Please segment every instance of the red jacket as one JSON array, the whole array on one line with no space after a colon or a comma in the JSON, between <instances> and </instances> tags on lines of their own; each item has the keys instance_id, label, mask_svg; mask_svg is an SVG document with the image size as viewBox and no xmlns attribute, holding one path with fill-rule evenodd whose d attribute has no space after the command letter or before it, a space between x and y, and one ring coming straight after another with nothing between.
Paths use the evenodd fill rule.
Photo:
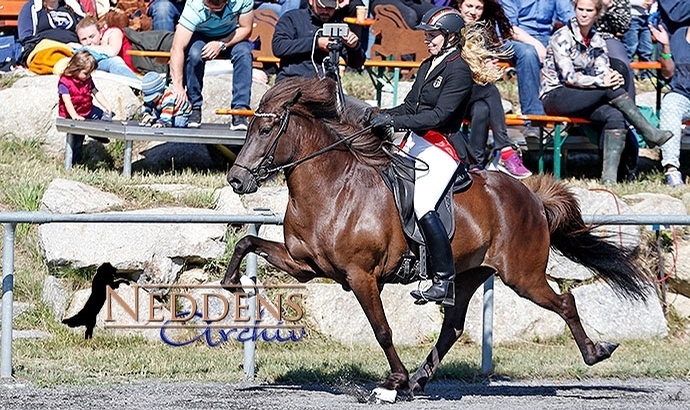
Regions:
<instances>
[{"instance_id":1,"label":"red jacket","mask_svg":"<svg viewBox=\"0 0 690 410\"><path fill-rule=\"evenodd\" d=\"M87 117L91 112L93 108L92 92L95 88L95 85L91 79L82 82L73 77L67 77L63 75L59 78L58 88L61 84L66 87L69 93L73 105L76 111L80 116ZM63 100L59 94L58 116L62 118L70 118Z\"/></svg>"}]
</instances>

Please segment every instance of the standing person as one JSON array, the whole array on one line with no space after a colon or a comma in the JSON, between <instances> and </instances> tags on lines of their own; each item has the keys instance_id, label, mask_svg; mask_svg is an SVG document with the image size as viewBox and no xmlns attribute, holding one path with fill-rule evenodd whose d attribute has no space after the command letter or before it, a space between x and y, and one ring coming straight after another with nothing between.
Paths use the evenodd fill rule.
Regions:
<instances>
[{"instance_id":1,"label":"standing person","mask_svg":"<svg viewBox=\"0 0 690 410\"><path fill-rule=\"evenodd\" d=\"M106 27L102 30L98 30L98 21L94 16L88 15L77 24L76 31L80 45L86 47L102 57L98 59L98 69L118 75L130 78L139 83L140 79L136 73L136 69L133 64L131 58L126 52L132 48L122 28L116 27Z\"/></svg>"},{"instance_id":2,"label":"standing person","mask_svg":"<svg viewBox=\"0 0 690 410\"><path fill-rule=\"evenodd\" d=\"M599 143L603 153L602 182L606 184L616 183L620 159L625 143L626 119L639 131L648 143L656 145L664 145L672 136L671 132L659 130L651 125L637 107L625 89L627 77L620 73L628 68L617 60L609 60L605 41L595 29L596 20L603 10L603 0L575 0L576 17L555 33L550 41L544 66L541 96L547 114L588 118L593 122L602 126L603 130Z\"/></svg>"},{"instance_id":3,"label":"standing person","mask_svg":"<svg viewBox=\"0 0 690 410\"><path fill-rule=\"evenodd\" d=\"M541 67L546 55L546 47L551 36L554 23L558 21L564 23L570 20L574 15L572 5L569 0L501 0L505 14L511 24L514 34L508 43L514 51L514 62L518 80L518 86L519 100L522 114L539 115L544 115L544 108L539 100L540 74ZM527 124L522 133L527 137L538 138L540 133L538 129Z\"/></svg>"},{"instance_id":4,"label":"standing person","mask_svg":"<svg viewBox=\"0 0 690 410\"><path fill-rule=\"evenodd\" d=\"M348 66L357 69L361 68L366 59L365 51L361 46L360 38L353 32L349 30L347 35L339 39L335 39L324 35L321 31L325 23L342 23L342 17L336 16L337 0L309 0L309 8L289 11L278 19L272 41L272 49L275 56L281 58L276 78L276 83L288 78L297 76L304 77L314 77L320 74L320 68L325 58L329 55L330 47L336 46L338 41L342 42L344 53L341 54Z\"/></svg>"},{"instance_id":5,"label":"standing person","mask_svg":"<svg viewBox=\"0 0 690 410\"><path fill-rule=\"evenodd\" d=\"M628 57L631 62L637 54L639 61L652 61L654 52L651 32L649 28L650 18L656 5L656 0L630 0L631 23L629 29L624 35L623 39ZM640 73L641 77L651 77L650 73L647 71Z\"/></svg>"},{"instance_id":6,"label":"standing person","mask_svg":"<svg viewBox=\"0 0 690 410\"><path fill-rule=\"evenodd\" d=\"M665 172L666 181L669 186L678 187L685 185L681 173L678 169L680 165L679 161L683 122L690 120L690 25L679 28L670 37L663 25L649 27L654 37L661 47L662 76L670 81L671 90L664 97L661 104L660 117L660 128L672 130L673 136L669 142L661 147L662 161Z\"/></svg>"},{"instance_id":7,"label":"standing person","mask_svg":"<svg viewBox=\"0 0 690 410\"><path fill-rule=\"evenodd\" d=\"M171 86L166 87L165 80L160 74L153 72L148 72L142 79L142 92L143 96L142 119L138 125L151 126L155 128L164 127L187 127L189 122L189 117L192 111L189 103L185 102L178 107L176 103Z\"/></svg>"},{"instance_id":8,"label":"standing person","mask_svg":"<svg viewBox=\"0 0 690 410\"><path fill-rule=\"evenodd\" d=\"M403 104L393 108L381 111L372 117L370 122L374 131L411 129L411 134L405 141L403 150L416 159L415 173L414 212L425 241L433 274L432 284L427 290L411 292L418 305L432 301L447 306L454 306L454 288L455 268L451 246L444 227L436 210L438 203L458 172L460 161L448 138L459 130L472 89L472 72L461 56L462 38L461 31L465 25L460 13L449 6L431 9L416 28L425 31L425 42L431 56L422 62L412 87Z\"/></svg>"},{"instance_id":9,"label":"standing person","mask_svg":"<svg viewBox=\"0 0 690 410\"><path fill-rule=\"evenodd\" d=\"M88 119L94 119L111 120L113 116L112 110L107 101L94 84L91 75L96 68L97 64L95 59L90 52L84 50L76 52L69 62L58 82L58 93L59 97L58 108L58 117L81 121ZM84 139L83 135L73 135L72 144L73 164L80 162L82 153L82 147ZM109 142L107 138L94 138L95 140L105 143ZM102 109L93 104L94 99L104 108Z\"/></svg>"},{"instance_id":10,"label":"standing person","mask_svg":"<svg viewBox=\"0 0 690 410\"><path fill-rule=\"evenodd\" d=\"M202 92L206 61L222 58L230 58L233 66L233 79L231 109L249 109L252 80L252 64L251 45L248 40L252 30L253 22L252 0L187 0L176 29L170 55L170 73L175 99L178 106L187 101L191 104L192 110L188 127L197 127L201 124L203 99ZM245 116L233 116L230 128L234 130L247 130L247 120Z\"/></svg>"},{"instance_id":11,"label":"standing person","mask_svg":"<svg viewBox=\"0 0 690 410\"><path fill-rule=\"evenodd\" d=\"M502 57L507 53L498 52L482 53L470 46L466 33L466 43L461 54L471 68L475 84L473 84L468 112L471 119L469 144L472 167L482 169L487 161L485 154L490 126L494 139L494 147L498 151L494 164L497 169L519 179L526 178L532 174L524 165L508 136L504 111L496 108L502 106L500 93L494 82L502 77L502 71L498 64L497 54ZM498 50L503 47L503 39L511 38L512 32L510 24L497 0L458 0L457 7L466 25L481 24L481 30L476 37L481 49ZM451 138L457 151L462 151L456 147L464 142L457 140L463 136L459 132Z\"/></svg>"}]
</instances>

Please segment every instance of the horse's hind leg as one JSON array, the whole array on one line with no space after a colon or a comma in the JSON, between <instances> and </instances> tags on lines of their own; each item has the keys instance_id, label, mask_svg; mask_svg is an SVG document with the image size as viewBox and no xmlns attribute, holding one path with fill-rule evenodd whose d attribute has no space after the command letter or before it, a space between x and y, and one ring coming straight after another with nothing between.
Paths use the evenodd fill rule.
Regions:
<instances>
[{"instance_id":1,"label":"horse's hind leg","mask_svg":"<svg viewBox=\"0 0 690 410\"><path fill-rule=\"evenodd\" d=\"M541 280L537 281L523 281L519 283L506 282L506 284L514 290L519 295L532 301L538 305L556 313L564 319L570 330L582 355L584 360L587 365L593 365L610 357L613 352L618 346L617 344L605 342L601 342L593 343L585 332L575 305L575 300L572 294L568 292L561 294L557 294L548 284L545 277Z\"/></svg>"},{"instance_id":2,"label":"horse's hind leg","mask_svg":"<svg viewBox=\"0 0 690 410\"><path fill-rule=\"evenodd\" d=\"M444 319L439 337L434 347L420 367L410 379L409 383L410 391L423 391L426 384L438 367L441 361L453 345L463 333L468 306L471 298L478 287L496 271L492 268L482 266L461 273L456 276L456 293L455 306L444 308Z\"/></svg>"}]
</instances>

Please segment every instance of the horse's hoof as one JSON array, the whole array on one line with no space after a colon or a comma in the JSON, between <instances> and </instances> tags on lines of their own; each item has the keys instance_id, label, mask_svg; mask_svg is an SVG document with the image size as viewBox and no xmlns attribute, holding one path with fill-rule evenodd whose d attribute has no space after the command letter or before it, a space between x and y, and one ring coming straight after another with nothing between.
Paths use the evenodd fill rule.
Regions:
<instances>
[{"instance_id":1,"label":"horse's hoof","mask_svg":"<svg viewBox=\"0 0 690 410\"><path fill-rule=\"evenodd\" d=\"M610 357L620 344L614 343L604 342L600 342L595 345L596 349L596 354L600 361L604 360Z\"/></svg>"},{"instance_id":2,"label":"horse's hoof","mask_svg":"<svg viewBox=\"0 0 690 410\"><path fill-rule=\"evenodd\" d=\"M369 398L369 402L373 404L386 403L395 403L397 395L397 391L393 390L385 389L381 387L376 387L372 392Z\"/></svg>"}]
</instances>

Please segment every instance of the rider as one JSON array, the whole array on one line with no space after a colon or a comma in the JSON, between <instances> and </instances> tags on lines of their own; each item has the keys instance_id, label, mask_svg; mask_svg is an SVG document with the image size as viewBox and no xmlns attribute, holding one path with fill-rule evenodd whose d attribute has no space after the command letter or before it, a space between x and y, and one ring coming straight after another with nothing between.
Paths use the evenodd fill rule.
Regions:
<instances>
[{"instance_id":1,"label":"rider","mask_svg":"<svg viewBox=\"0 0 690 410\"><path fill-rule=\"evenodd\" d=\"M465 25L460 13L451 7L438 7L428 11L416 29L425 31L425 42L431 55L421 65L412 88L402 105L386 110L382 110L371 118L371 126L375 131L412 130L411 136L405 140L403 150L416 159L415 174L414 210L427 247L433 274L432 285L425 291L414 291L410 294L421 304L432 301L448 306L454 306L454 287L455 269L451 246L444 227L436 210L437 205L459 170L464 170L448 138L460 128L473 85L472 74L468 64L461 58L462 36L461 31Z\"/></svg>"}]
</instances>

